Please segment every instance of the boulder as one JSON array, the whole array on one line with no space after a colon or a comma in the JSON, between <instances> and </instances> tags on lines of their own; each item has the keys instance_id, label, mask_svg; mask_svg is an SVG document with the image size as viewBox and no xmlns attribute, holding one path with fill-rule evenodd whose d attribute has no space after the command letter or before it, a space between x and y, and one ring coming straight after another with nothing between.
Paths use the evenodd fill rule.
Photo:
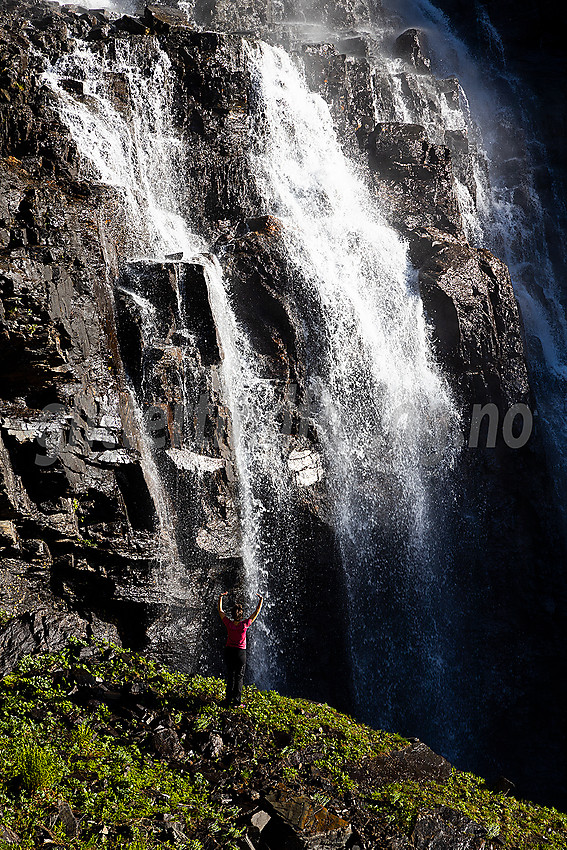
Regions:
<instances>
[{"instance_id":1,"label":"boulder","mask_svg":"<svg viewBox=\"0 0 567 850\"><path fill-rule=\"evenodd\" d=\"M116 28L131 35L144 35L148 33L148 28L144 22L138 18L135 18L128 15L125 15L114 22Z\"/></svg>"},{"instance_id":2,"label":"boulder","mask_svg":"<svg viewBox=\"0 0 567 850\"><path fill-rule=\"evenodd\" d=\"M404 32L396 39L395 46L397 56L405 61L419 72L426 73L430 72L431 68L431 61L427 55L426 38L423 32L414 28L410 28Z\"/></svg>"},{"instance_id":3,"label":"boulder","mask_svg":"<svg viewBox=\"0 0 567 850\"><path fill-rule=\"evenodd\" d=\"M258 832L262 832L262 831L267 825L271 819L271 817L265 810L259 809L258 811L254 812L250 819L251 824Z\"/></svg>"},{"instance_id":4,"label":"boulder","mask_svg":"<svg viewBox=\"0 0 567 850\"><path fill-rule=\"evenodd\" d=\"M18 542L18 536L13 522L9 520L0 520L0 549L17 546Z\"/></svg>"},{"instance_id":5,"label":"boulder","mask_svg":"<svg viewBox=\"0 0 567 850\"><path fill-rule=\"evenodd\" d=\"M412 834L412 839L415 850L490 850L497 845L488 840L488 833L485 828L471 820L463 814L443 806L419 814Z\"/></svg>"},{"instance_id":6,"label":"boulder","mask_svg":"<svg viewBox=\"0 0 567 850\"><path fill-rule=\"evenodd\" d=\"M164 33L168 33L174 28L189 26L187 16L179 9L167 6L155 5L147 5L145 9L144 21L147 26L153 32Z\"/></svg>"},{"instance_id":7,"label":"boulder","mask_svg":"<svg viewBox=\"0 0 567 850\"><path fill-rule=\"evenodd\" d=\"M64 648L68 643L70 637L87 637L87 623L75 614L61 614L45 609L41 609L35 612L24 614L10 621L0 632L0 675L3 676L12 671L23 657L31 654L56 652Z\"/></svg>"},{"instance_id":8,"label":"boulder","mask_svg":"<svg viewBox=\"0 0 567 850\"><path fill-rule=\"evenodd\" d=\"M162 758L169 760L182 758L184 755L184 751L177 734L173 728L163 727L160 726L152 732L149 742L153 750Z\"/></svg>"},{"instance_id":9,"label":"boulder","mask_svg":"<svg viewBox=\"0 0 567 850\"><path fill-rule=\"evenodd\" d=\"M0 824L0 840L8 844L20 845L20 837L13 830L8 827L4 825Z\"/></svg>"},{"instance_id":10,"label":"boulder","mask_svg":"<svg viewBox=\"0 0 567 850\"><path fill-rule=\"evenodd\" d=\"M442 782L450 777L452 770L451 764L444 758L434 752L422 742L414 742L408 747L359 762L351 771L352 778L362 782L368 782L378 785L396 781L410 780L414 781L427 780Z\"/></svg>"},{"instance_id":11,"label":"boulder","mask_svg":"<svg viewBox=\"0 0 567 850\"><path fill-rule=\"evenodd\" d=\"M529 399L529 384L524 354L520 318L507 267L486 250L472 248L465 244L445 244L419 270L419 285L426 313L431 322L438 355L451 372L461 398L473 399L477 403L495 402L503 412L514 403L527 403Z\"/></svg>"},{"instance_id":12,"label":"boulder","mask_svg":"<svg viewBox=\"0 0 567 850\"><path fill-rule=\"evenodd\" d=\"M336 850L346 847L352 832L351 826L344 820L319 804L315 803L305 796L294 796L285 791L278 791L266 797L266 804L269 812L274 816L262 828L262 841L272 850Z\"/></svg>"}]
</instances>

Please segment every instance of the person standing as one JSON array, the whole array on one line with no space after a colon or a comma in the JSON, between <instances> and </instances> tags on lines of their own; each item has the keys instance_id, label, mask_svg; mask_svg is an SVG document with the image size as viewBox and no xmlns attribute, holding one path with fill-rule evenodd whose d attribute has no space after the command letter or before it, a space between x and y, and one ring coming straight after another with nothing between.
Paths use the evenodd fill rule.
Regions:
<instances>
[{"instance_id":1,"label":"person standing","mask_svg":"<svg viewBox=\"0 0 567 850\"><path fill-rule=\"evenodd\" d=\"M217 607L219 615L227 630L227 639L224 654L227 671L226 678L226 691L225 702L227 706L233 705L238 707L242 705L241 699L244 675L246 664L246 633L251 624L255 621L259 614L263 603L263 597L258 593L259 602L252 616L244 621L243 616L243 606L237 602L234 607L232 620L226 615L223 609L223 598L228 592L220 593Z\"/></svg>"}]
</instances>

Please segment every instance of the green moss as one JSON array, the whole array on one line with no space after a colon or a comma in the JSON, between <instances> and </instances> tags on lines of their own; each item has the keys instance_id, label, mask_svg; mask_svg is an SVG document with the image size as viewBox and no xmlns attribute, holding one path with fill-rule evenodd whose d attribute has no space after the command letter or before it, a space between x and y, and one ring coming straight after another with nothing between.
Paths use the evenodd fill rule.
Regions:
<instances>
[{"instance_id":1,"label":"green moss","mask_svg":"<svg viewBox=\"0 0 567 850\"><path fill-rule=\"evenodd\" d=\"M491 792L485 787L484 780L472 774L453 770L451 777L444 784L428 781L419 783L410 781L390 784L372 794L373 802L369 807L376 815L401 828L409 834L419 811L439 805L447 806L464 814L487 829L489 837L497 837L507 845L519 848L538 848L542 846L556 850L564 850L567 840L567 816L552 809L542 807L504 795Z\"/></svg>"},{"instance_id":2,"label":"green moss","mask_svg":"<svg viewBox=\"0 0 567 850\"><path fill-rule=\"evenodd\" d=\"M358 783L351 766L407 745L401 737L365 727L328 706L247 687L244 707L230 712L223 708L224 684L215 678L187 677L127 651L102 646L88 661L81 657L82 641L75 641L69 649L56 655L24 658L17 672L5 677L0 686L0 806L5 824L21 836L21 848L34 848L41 829L49 828L63 846L76 850L104 846L111 848L148 848L168 846L163 834L164 814L173 817L187 836L191 850L204 850L213 840L225 849L236 848L243 829L238 800L245 787L287 787L293 792L309 795L316 804L326 806L356 796L363 823L370 818L378 831L411 833L418 812L439 805L451 806L482 825L507 846L526 850L542 846L557 850L567 845L567 817L560 813L488 791L480 778L455 770L447 781L393 782L378 788ZM112 700L88 707L75 697L81 680L126 692L134 691L155 716L167 716L183 742L188 755L176 763L162 759L147 745L152 732L136 714L113 714ZM77 838L66 837L57 823L57 800L65 799L81 822ZM199 745L211 731L221 731L233 741L217 759L200 754Z\"/></svg>"}]
</instances>

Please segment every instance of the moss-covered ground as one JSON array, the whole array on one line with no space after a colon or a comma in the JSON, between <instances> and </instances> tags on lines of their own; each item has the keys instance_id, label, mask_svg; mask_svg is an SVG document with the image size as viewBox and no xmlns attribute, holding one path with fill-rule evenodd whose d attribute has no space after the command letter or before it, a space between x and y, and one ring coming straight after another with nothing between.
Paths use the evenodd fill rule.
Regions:
<instances>
[{"instance_id":1,"label":"moss-covered ground","mask_svg":"<svg viewBox=\"0 0 567 850\"><path fill-rule=\"evenodd\" d=\"M186 847L192 850L241 847L249 813L263 795L278 787L307 796L350 821L364 844L396 831L410 835L418 812L439 805L451 806L485 827L489 838L498 837L501 847L563 849L567 846L567 815L489 791L481 778L454 770L446 781L394 781L378 785L357 778L356 766L408 745L402 738L363 726L328 706L247 687L244 707L228 711L221 705L225 687L219 679L186 676L157 666L137 654L110 647L86 647L78 642L57 655L25 657L16 672L5 677L0 686L0 823L19 837L19 847L116 848ZM75 828L60 815L63 800L74 814ZM166 729L167 747L159 746L159 733ZM0 840L0 847L15 846Z\"/></svg>"}]
</instances>

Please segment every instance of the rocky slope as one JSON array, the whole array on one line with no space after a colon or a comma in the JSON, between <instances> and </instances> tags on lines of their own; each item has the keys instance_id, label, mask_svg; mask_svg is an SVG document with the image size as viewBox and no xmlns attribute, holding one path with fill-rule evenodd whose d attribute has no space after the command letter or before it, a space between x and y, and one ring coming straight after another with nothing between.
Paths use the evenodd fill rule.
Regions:
<instances>
[{"instance_id":1,"label":"rocky slope","mask_svg":"<svg viewBox=\"0 0 567 850\"><path fill-rule=\"evenodd\" d=\"M492 850L499 848L563 847L567 836L567 818L554 810L540 808L508 796L509 785L490 790L481 779L458 771L421 742L369 729L326 705L246 688L244 706L233 710L222 708L223 684L217 679L182 676L116 647L75 639L65 647L56 636L37 648L59 650L56 654L21 655L17 664L6 653L9 643L30 632L22 618L12 621L0 634L4 678L0 684L0 839L2 846L83 848L102 845L114 848L189 847L193 850L252 848L267 850L346 848L397 850Z\"/></svg>"},{"instance_id":2,"label":"rocky slope","mask_svg":"<svg viewBox=\"0 0 567 850\"><path fill-rule=\"evenodd\" d=\"M284 23L298 13L292 4L200 4L189 22L179 11L140 7L138 15L117 17L55 4L8 0L0 14L0 279L2 310L0 317L0 539L2 562L0 605L12 614L49 607L81 615L87 635L106 636L173 661L181 670L215 669L219 635L209 614L217 591L243 583L238 487L230 418L217 378L221 353L206 284L207 265L176 261L133 264L129 217L120 193L93 180L59 115L56 97L41 75L83 39L103 61L127 43L149 69L160 47L168 53L174 82L177 130L184 140L183 171L190 187L181 204L188 220L220 257L225 275L237 292L238 317L249 330L267 378L278 388L298 467L293 520L305 547L296 623L307 650L291 646L289 689L348 707L348 651L343 629L319 630L331 613L343 619L344 586L324 483L315 474L317 443L309 422L301 428L301 405L305 398L304 328L298 318L279 226L256 195L246 152L255 106L242 35L284 44L304 60L308 82L331 105L343 146L356 161L393 226L408 242L437 353L463 414L465 436L473 404L495 403L502 419L512 404L531 402L520 319L506 266L490 254L467 244L452 179L468 180L464 138L453 136L432 144L421 127L389 120L374 126L373 93L388 99L387 79L373 61L374 41L360 32L377 9L351 4L315 4L299 28ZM560 658L566 620L556 603L565 592L555 568L560 555L549 505L549 482L536 434L524 449L511 450L499 434L494 451L464 452L457 474L472 521L456 529L466 567L460 588L467 605L473 659L482 645L516 671L518 654L533 674L525 690L533 694ZM405 86L411 93L416 73L431 74L417 33L411 31L391 46L406 64ZM107 83L123 115L131 114L133 95L126 76L108 74ZM153 458L138 411L150 407L156 413ZM144 335L141 296L158 310L152 339ZM182 307L188 326L180 322L178 278L190 281L191 301ZM559 682L550 689L549 729L557 729ZM86 97L81 78L69 74L62 86L79 98ZM509 724L508 703L498 714L491 733L498 738ZM479 652L478 664L490 692L498 689L501 670L487 675ZM430 80L451 98L455 82ZM324 41L310 21L324 20ZM479 630L479 610L490 625ZM517 722L527 724L520 704Z\"/></svg>"}]
</instances>

